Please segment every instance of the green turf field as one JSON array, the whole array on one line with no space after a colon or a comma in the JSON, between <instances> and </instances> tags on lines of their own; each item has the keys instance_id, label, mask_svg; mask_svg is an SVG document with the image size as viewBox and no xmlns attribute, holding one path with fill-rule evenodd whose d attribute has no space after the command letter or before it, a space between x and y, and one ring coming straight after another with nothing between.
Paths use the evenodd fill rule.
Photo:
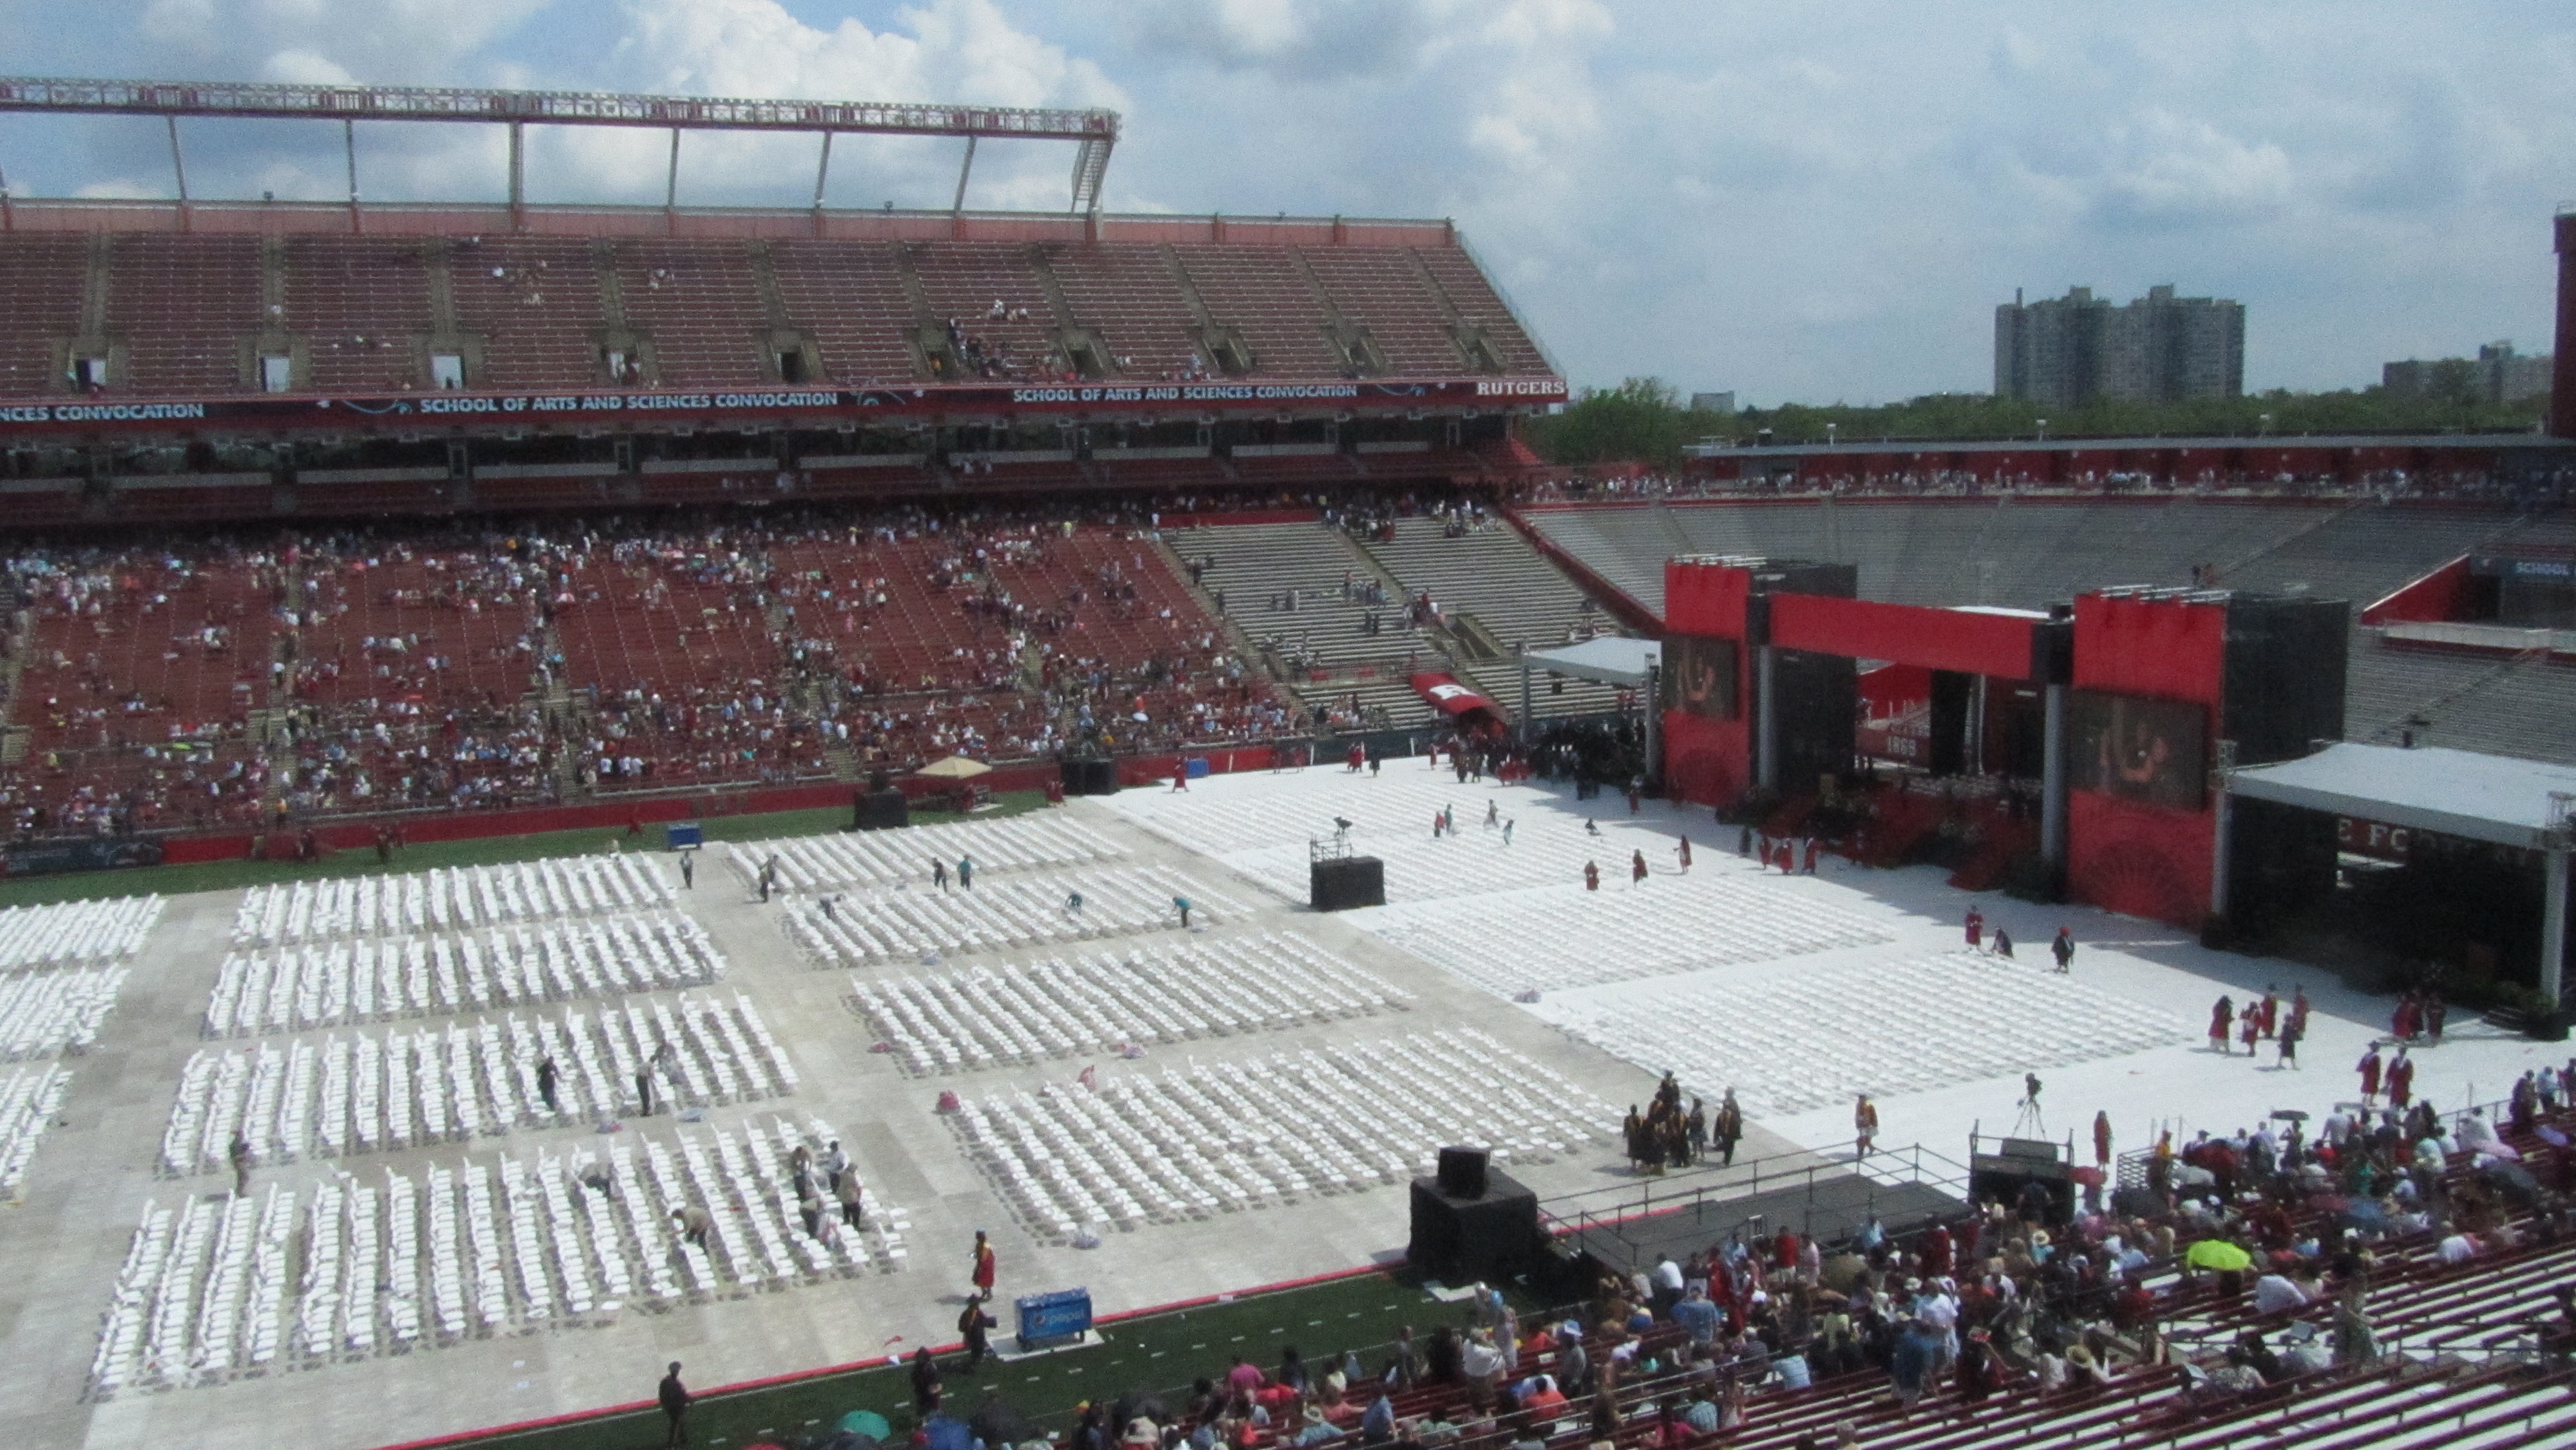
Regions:
<instances>
[{"instance_id":1,"label":"green turf field","mask_svg":"<svg viewBox=\"0 0 2576 1450\"><path fill-rule=\"evenodd\" d=\"M230 889L265 883L524 861L602 851L621 831L610 826L585 829L412 844L398 852L390 866L379 865L372 849L341 850L314 862L257 862L242 860L41 876L0 881L0 907L151 893L168 895ZM706 840L738 841L837 832L849 823L848 808L837 807L763 814L714 817L704 821ZM1043 792L1027 791L996 794L993 806L975 813L971 819L990 820L1042 807ZM960 820L950 812L915 809L916 825ZM642 840L659 842L660 826L650 825Z\"/></svg>"},{"instance_id":2,"label":"green turf field","mask_svg":"<svg viewBox=\"0 0 2576 1450\"><path fill-rule=\"evenodd\" d=\"M1315 1285L1116 1322L1103 1328L1104 1344L1008 1364L990 1361L974 1376L948 1375L947 1406L960 1415L971 1413L988 1385L1042 1430L1069 1431L1072 1407L1084 1400L1109 1401L1134 1390L1183 1391L1199 1376L1221 1377L1236 1353L1265 1368L1276 1368L1282 1347L1295 1346L1319 1375L1346 1350L1357 1349L1368 1372L1380 1372L1398 1328L1410 1324L1421 1341L1439 1324L1465 1324L1465 1307L1433 1301L1412 1279L1368 1272ZM866 1409L883 1414L901 1435L913 1422L907 1369L882 1363L868 1368L835 1372L733 1394L702 1394L690 1416L690 1446L729 1450L764 1442L784 1443L822 1433L848 1411ZM663 1444L664 1424L658 1411L647 1409L451 1443L497 1450L645 1450ZM636 1365L635 1399L650 1399L663 1365ZM1007 1346L1010 1324L1008 1304L1002 1304L995 1344ZM907 1353L918 1346L889 1343L887 1354ZM949 1354L941 1363L952 1370L961 1357ZM1523 1314L1534 1307L1513 1296Z\"/></svg>"}]
</instances>

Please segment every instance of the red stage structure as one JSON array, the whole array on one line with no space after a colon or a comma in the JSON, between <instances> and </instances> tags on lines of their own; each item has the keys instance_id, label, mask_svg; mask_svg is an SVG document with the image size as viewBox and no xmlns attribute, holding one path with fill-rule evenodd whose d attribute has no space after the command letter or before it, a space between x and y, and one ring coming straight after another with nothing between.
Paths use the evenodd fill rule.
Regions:
<instances>
[{"instance_id":1,"label":"red stage structure","mask_svg":"<svg viewBox=\"0 0 2576 1450\"><path fill-rule=\"evenodd\" d=\"M2126 913L2196 927L2226 912L2228 878L2261 874L2260 859L2232 870L2224 840L2230 826L2210 787L2216 770L2298 757L2342 732L2344 603L2211 591L2121 588L2088 593L2047 613L1903 606L1851 599L1848 567L1732 557L1675 559L1666 565L1664 776L1677 798L1720 806L1754 793L1788 799L1822 790L1820 777L1847 772L1856 761L1854 660L1868 659L1927 674L1932 718L1927 763L1933 775L2035 775L2041 784L2041 857L2072 898Z\"/></svg>"}]
</instances>

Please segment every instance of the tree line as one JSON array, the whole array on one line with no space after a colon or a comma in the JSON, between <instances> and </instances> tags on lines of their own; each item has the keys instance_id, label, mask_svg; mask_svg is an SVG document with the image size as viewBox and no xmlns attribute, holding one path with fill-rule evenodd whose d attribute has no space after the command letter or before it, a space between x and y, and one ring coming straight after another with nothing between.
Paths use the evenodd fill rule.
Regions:
<instances>
[{"instance_id":1,"label":"tree line","mask_svg":"<svg viewBox=\"0 0 2576 1450\"><path fill-rule=\"evenodd\" d=\"M2231 398L2155 402L2101 398L2068 407L1984 394L1933 394L1877 406L1791 404L1726 412L1693 409L1661 378L1630 378L1611 388L1587 389L1557 413L1529 420L1522 435L1544 458L1561 465L1632 461L1665 467L1679 466L1687 445L1711 440L1737 445L1766 441L1783 444L1918 440L2084 437L2235 436L2359 433L2445 433L2531 429L2545 414L2544 398L2489 404L2463 389L2424 397L2393 397L2380 387L2326 392L2274 391Z\"/></svg>"}]
</instances>

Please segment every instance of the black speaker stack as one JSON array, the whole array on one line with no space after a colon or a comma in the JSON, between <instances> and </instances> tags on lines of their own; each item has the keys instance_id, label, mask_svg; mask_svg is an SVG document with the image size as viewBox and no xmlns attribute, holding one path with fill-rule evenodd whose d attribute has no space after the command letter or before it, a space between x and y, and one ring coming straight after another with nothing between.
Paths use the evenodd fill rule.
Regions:
<instances>
[{"instance_id":1,"label":"black speaker stack","mask_svg":"<svg viewBox=\"0 0 2576 1450\"><path fill-rule=\"evenodd\" d=\"M1310 905L1316 911L1337 911L1385 904L1384 871L1382 859L1374 857L1355 856L1313 860L1310 864Z\"/></svg>"},{"instance_id":2,"label":"black speaker stack","mask_svg":"<svg viewBox=\"0 0 2576 1450\"><path fill-rule=\"evenodd\" d=\"M885 788L879 790L854 792L852 830L901 829L909 826L909 809L907 799L900 790Z\"/></svg>"},{"instance_id":3,"label":"black speaker stack","mask_svg":"<svg viewBox=\"0 0 2576 1450\"><path fill-rule=\"evenodd\" d=\"M1539 1226L1536 1193L1490 1168L1487 1150L1475 1147L1447 1147L1440 1151L1437 1176L1415 1178L1411 1185L1411 1230L1407 1258L1419 1272L1453 1286L1476 1281L1499 1282L1529 1271L1546 1243Z\"/></svg>"},{"instance_id":4,"label":"black speaker stack","mask_svg":"<svg viewBox=\"0 0 2576 1450\"><path fill-rule=\"evenodd\" d=\"M1118 791L1117 765L1113 759L1068 759L1061 762L1062 784L1067 795L1112 795Z\"/></svg>"}]
</instances>

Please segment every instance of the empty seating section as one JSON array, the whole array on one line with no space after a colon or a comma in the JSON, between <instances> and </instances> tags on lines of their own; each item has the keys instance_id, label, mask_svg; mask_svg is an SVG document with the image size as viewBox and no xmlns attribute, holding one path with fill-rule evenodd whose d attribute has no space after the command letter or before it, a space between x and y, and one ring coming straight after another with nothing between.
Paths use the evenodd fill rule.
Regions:
<instances>
[{"instance_id":1,"label":"empty seating section","mask_svg":"<svg viewBox=\"0 0 2576 1450\"><path fill-rule=\"evenodd\" d=\"M559 1020L506 1018L373 1036L362 1033L199 1051L185 1065L162 1139L159 1170L173 1176L224 1171L236 1131L264 1165L472 1140L525 1128L609 1122L641 1108L638 1074L650 1073L658 1100L692 1108L752 1101L794 1092L798 1077L747 997L736 992L730 1002L713 995L604 1007L595 1015L567 1006ZM547 1105L539 1067L555 1063L555 1107ZM5 1096L0 1096L0 1128L6 1125Z\"/></svg>"},{"instance_id":2,"label":"empty seating section","mask_svg":"<svg viewBox=\"0 0 2576 1450\"><path fill-rule=\"evenodd\" d=\"M726 856L736 874L749 886L763 866L775 861L777 878L786 890L802 892L891 887L904 883L927 884L933 861L953 867L961 857L972 857L976 874L1106 862L1130 854L1125 846L1074 820L1050 814L991 821L917 825L903 831L797 837L741 843Z\"/></svg>"},{"instance_id":3,"label":"empty seating section","mask_svg":"<svg viewBox=\"0 0 2576 1450\"><path fill-rule=\"evenodd\" d=\"M128 235L113 241L106 324L112 336L127 349L123 389L145 394L203 395L245 393L246 346L262 328L260 242L254 237Z\"/></svg>"},{"instance_id":4,"label":"empty seating section","mask_svg":"<svg viewBox=\"0 0 2576 1450\"><path fill-rule=\"evenodd\" d=\"M1176 1222L1323 1193L1364 1190L1431 1170L1441 1144L1471 1141L1489 1145L1498 1161L1544 1161L1597 1137L1616 1111L1556 1072L1473 1030L1447 1030L1149 1073L1112 1068L1095 1087L1049 1084L1038 1092L964 1100L951 1120L966 1149L1036 1236L1061 1243L1084 1229Z\"/></svg>"},{"instance_id":5,"label":"empty seating section","mask_svg":"<svg viewBox=\"0 0 2576 1450\"><path fill-rule=\"evenodd\" d=\"M1506 372L1517 374L1545 374L1553 371L1551 364L1470 253L1460 247L1422 247L1413 251L1449 298L1462 323L1480 326Z\"/></svg>"},{"instance_id":6,"label":"empty seating section","mask_svg":"<svg viewBox=\"0 0 2576 1450\"><path fill-rule=\"evenodd\" d=\"M249 236L135 234L110 242L105 326L127 361L111 386L144 394L207 395L259 390L250 346L264 332L294 336L306 362L301 385L322 392L391 392L432 387L423 343L452 335L435 306L434 272L444 268L454 336L469 352L467 387L536 392L609 383L602 351L613 315L648 337L663 387L753 386L778 380L764 340L775 319L814 338L828 380L857 387L911 383L922 375L909 335L925 321L978 343L965 375L1047 380L1063 374L1058 325L1091 328L1114 376L1134 381L1179 380L1212 372L1175 257L1215 322L1241 330L1257 376L1340 377L1347 369L1326 336L1329 315L1298 266L1301 253L1346 319L1369 329L1392 373L1450 377L1469 370L1449 332L1450 317L1482 329L1505 373L1546 374L1548 363L1464 249L1122 242L1087 244L627 238L485 235L443 237L293 236L278 244L282 296L274 312L264 309L262 240ZM54 349L79 334L90 249L88 237L11 235L0 248L0 313L13 323L0 345L0 397L63 392ZM755 248L766 247L780 315L774 319L758 280ZM1038 267L1042 256L1073 316L1058 317ZM917 315L898 254L905 251L929 313ZM609 306L600 257L616 278L617 308Z\"/></svg>"},{"instance_id":7,"label":"empty seating section","mask_svg":"<svg viewBox=\"0 0 2576 1450\"><path fill-rule=\"evenodd\" d=\"M614 244L613 264L627 321L652 337L659 383L671 387L755 386L776 380L762 354L766 315L748 251L742 244L657 240L623 240Z\"/></svg>"},{"instance_id":8,"label":"empty seating section","mask_svg":"<svg viewBox=\"0 0 2576 1450\"><path fill-rule=\"evenodd\" d=\"M201 1028L208 1037L226 1037L553 1001L710 984L725 971L725 961L695 919L667 910L632 917L496 929L481 937L445 934L335 942L225 957Z\"/></svg>"},{"instance_id":9,"label":"empty seating section","mask_svg":"<svg viewBox=\"0 0 2576 1450\"><path fill-rule=\"evenodd\" d=\"M934 319L964 341L958 351L969 376L1038 380L1061 378L1065 366L1053 332L1058 322L1025 246L977 243L913 246L910 260ZM997 301L1004 315L991 315Z\"/></svg>"},{"instance_id":10,"label":"empty seating section","mask_svg":"<svg viewBox=\"0 0 2576 1450\"><path fill-rule=\"evenodd\" d=\"M915 1074L970 1070L1282 1028L1405 1007L1412 995L1336 959L1302 936L1265 934L1208 940L1185 945L1043 960L932 977L851 978L855 1002L881 1040L892 1044L899 1063Z\"/></svg>"},{"instance_id":11,"label":"empty seating section","mask_svg":"<svg viewBox=\"0 0 2576 1450\"><path fill-rule=\"evenodd\" d=\"M1618 630L1617 624L1515 530L1486 514L1476 526L1464 527L1436 518L1403 519L1392 524L1393 539L1381 536L1363 546L1416 597L1427 594L1444 616L1468 615L1506 651L1519 644L1539 650ZM1618 707L1615 688L1569 679L1559 691L1543 679L1534 684L1532 707L1541 716L1605 713ZM1518 671L1506 658L1470 668L1478 685L1513 712L1519 709Z\"/></svg>"},{"instance_id":12,"label":"empty seating section","mask_svg":"<svg viewBox=\"0 0 2576 1450\"><path fill-rule=\"evenodd\" d=\"M1122 377L1132 381L1176 379L1206 373L1213 367L1198 338L1198 323L1159 246L1135 243L1105 243L1094 246L1048 248L1045 254L1076 320L1094 330Z\"/></svg>"},{"instance_id":13,"label":"empty seating section","mask_svg":"<svg viewBox=\"0 0 2576 1450\"><path fill-rule=\"evenodd\" d=\"M782 300L792 321L814 334L828 376L841 384L861 386L914 381L919 369L906 339L918 322L902 286L893 244L781 240L770 243L770 257Z\"/></svg>"},{"instance_id":14,"label":"empty seating section","mask_svg":"<svg viewBox=\"0 0 2576 1450\"><path fill-rule=\"evenodd\" d=\"M164 901L158 894L0 909L0 973L30 968L115 961L136 954L163 911Z\"/></svg>"},{"instance_id":15,"label":"empty seating section","mask_svg":"<svg viewBox=\"0 0 2576 1450\"><path fill-rule=\"evenodd\" d=\"M286 244L283 324L305 341L312 392L398 392L427 385L427 354L419 349L432 329L428 277L418 240L339 238L291 238Z\"/></svg>"},{"instance_id":16,"label":"empty seating section","mask_svg":"<svg viewBox=\"0 0 2576 1450\"><path fill-rule=\"evenodd\" d=\"M90 1396L199 1384L526 1331L610 1324L630 1303L658 1308L902 1267L910 1219L900 1207L869 1196L866 1228L844 1228L836 1215L820 1215L809 1232L789 1187L788 1164L796 1148L818 1154L836 1133L821 1121L748 1118L732 1126L665 1136L623 1135L600 1147L429 1165L420 1172L327 1177L304 1196L274 1184L255 1195L190 1195L171 1208L147 1202L103 1320L90 1375ZM676 1240L673 1209L703 1207L714 1224L705 1244Z\"/></svg>"},{"instance_id":17,"label":"empty seating section","mask_svg":"<svg viewBox=\"0 0 2576 1450\"><path fill-rule=\"evenodd\" d=\"M2189 586L2202 565L2216 570L2219 587L2346 599L2356 611L2469 550L2566 541L2563 521L2518 518L2509 508L2435 502L2323 504L2181 497L2091 502L2033 498L1672 503L1533 510L1526 517L1544 536L1651 610L1662 610L1662 563L1679 553L1758 554L1856 563L1861 597L1924 605L1986 604L2037 609L2109 583ZM2414 719L2418 741L2576 763L2576 747L2559 727L2572 676L2562 664L2437 653L2381 643L2357 627L2348 674L2346 738L2392 744Z\"/></svg>"},{"instance_id":18,"label":"empty seating section","mask_svg":"<svg viewBox=\"0 0 2576 1450\"><path fill-rule=\"evenodd\" d=\"M1048 876L1014 875L944 891L898 889L859 897L810 897L791 900L780 918L782 928L817 969L935 959L943 953L998 950L1135 934L1179 927L1179 899L1191 902L1193 927L1234 921L1244 908L1178 871L1151 865Z\"/></svg>"},{"instance_id":19,"label":"empty seating section","mask_svg":"<svg viewBox=\"0 0 2576 1450\"><path fill-rule=\"evenodd\" d=\"M2151 1005L2086 986L2041 968L1963 951L1924 958L1892 968L1885 963L1800 968L1793 974L1685 982L1657 992L1652 1001L1589 1002L1565 1008L1557 1019L1565 1030L1627 1061L1667 1064L1689 1092L1714 1100L1731 1087L1742 1090L1748 1112L1787 1115L1850 1101L1856 1092L1893 1095L2192 1042L2195 1025ZM1946 1027L1872 996L1869 983L1888 980L1892 978L1952 1000L1982 1003L1979 1013ZM1844 1029L1822 1038L1802 1026L1799 1014L1819 1002L1838 1002Z\"/></svg>"},{"instance_id":20,"label":"empty seating section","mask_svg":"<svg viewBox=\"0 0 2576 1450\"><path fill-rule=\"evenodd\" d=\"M1401 662L1421 649L1400 596L1376 604L1356 595L1381 581L1339 530L1312 522L1216 526L1174 531L1166 535L1173 551L1185 561L1215 560L1203 577L1203 587L1226 594L1226 613L1257 644L1275 646L1284 663L1304 659L1338 672L1366 662ZM1365 617L1381 616L1381 633L1365 633Z\"/></svg>"},{"instance_id":21,"label":"empty seating section","mask_svg":"<svg viewBox=\"0 0 2576 1450\"><path fill-rule=\"evenodd\" d=\"M73 340L80 329L89 242L84 236L28 236L11 238L0 250L0 317L8 320L0 330L0 396L19 397L65 391L68 379L56 366L55 344Z\"/></svg>"},{"instance_id":22,"label":"empty seating section","mask_svg":"<svg viewBox=\"0 0 2576 1450\"><path fill-rule=\"evenodd\" d=\"M1443 376L1470 371L1448 331L1438 300L1415 267L1410 253L1404 249L1319 247L1300 250L1345 320L1368 328L1390 373L1407 376Z\"/></svg>"},{"instance_id":23,"label":"empty seating section","mask_svg":"<svg viewBox=\"0 0 2576 1450\"><path fill-rule=\"evenodd\" d=\"M454 241L447 252L450 283L459 330L482 339L481 371L468 377L471 386L518 390L575 389L600 385L605 377L597 331L604 323L598 277L589 240L569 237L493 236Z\"/></svg>"},{"instance_id":24,"label":"empty seating section","mask_svg":"<svg viewBox=\"0 0 2576 1450\"><path fill-rule=\"evenodd\" d=\"M1565 878L1556 889L1504 897L1469 896L1389 907L1370 916L1368 931L1502 997L1645 978L1724 965L1767 962L1895 940L1881 923L1823 902L1772 878L1762 877L1712 853L1712 861L1683 889L1609 901ZM1620 858L1603 849L1603 864L1616 865Z\"/></svg>"},{"instance_id":25,"label":"empty seating section","mask_svg":"<svg viewBox=\"0 0 2576 1450\"><path fill-rule=\"evenodd\" d=\"M238 907L232 940L244 945L277 946L354 937L390 936L526 923L567 916L599 917L671 906L675 895L656 864L639 856L572 857L480 867L438 868L423 872L254 886Z\"/></svg>"},{"instance_id":26,"label":"empty seating section","mask_svg":"<svg viewBox=\"0 0 2576 1450\"><path fill-rule=\"evenodd\" d=\"M1283 252L1276 249L1193 244L1172 248L1215 323L1237 329L1252 350L1255 374L1338 378L1348 370L1327 339L1326 319L1311 290Z\"/></svg>"}]
</instances>

